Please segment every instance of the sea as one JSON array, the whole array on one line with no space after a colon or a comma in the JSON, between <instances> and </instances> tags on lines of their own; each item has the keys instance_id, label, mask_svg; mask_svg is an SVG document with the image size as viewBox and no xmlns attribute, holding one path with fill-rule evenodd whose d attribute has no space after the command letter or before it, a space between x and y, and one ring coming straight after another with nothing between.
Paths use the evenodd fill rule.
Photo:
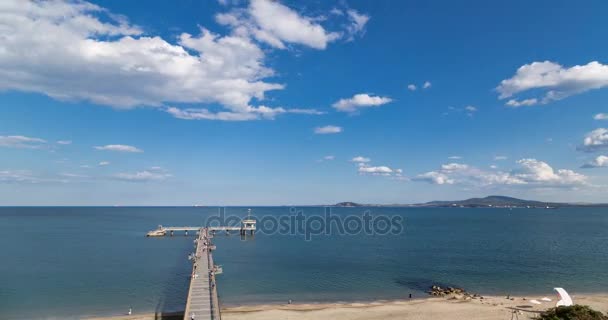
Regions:
<instances>
[{"instance_id":1,"label":"sea","mask_svg":"<svg viewBox=\"0 0 608 320\"><path fill-rule=\"evenodd\" d=\"M87 317L124 314L130 307L137 313L181 311L185 305L191 267L188 256L194 249L194 234L175 233L173 237L147 238L145 233L159 226L197 226L209 224L213 217L247 218L249 208L258 222L258 231L254 236L218 233L214 238L214 261L224 269L217 279L221 305L226 306L296 302L342 302L384 300L427 297L425 291L433 284L461 287L470 292L488 295L551 295L554 287L563 287L571 293L608 293L608 208L510 209L506 208L288 207L0 207L0 319L78 319ZM365 215L375 223L371 228L362 227ZM303 219L304 227L292 225L294 215ZM326 221L329 213L333 220Z\"/></svg>"}]
</instances>

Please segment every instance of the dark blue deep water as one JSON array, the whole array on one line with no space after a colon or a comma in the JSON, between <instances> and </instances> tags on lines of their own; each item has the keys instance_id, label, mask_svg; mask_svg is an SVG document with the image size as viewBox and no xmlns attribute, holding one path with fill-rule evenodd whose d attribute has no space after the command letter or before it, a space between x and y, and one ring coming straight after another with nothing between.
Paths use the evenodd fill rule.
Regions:
<instances>
[{"instance_id":1,"label":"dark blue deep water","mask_svg":"<svg viewBox=\"0 0 608 320\"><path fill-rule=\"evenodd\" d=\"M606 292L608 285L608 208L523 209L336 208L332 211L339 215L361 215L367 209L374 215L399 215L405 218L405 231L398 235L323 235L306 242L303 235L258 235L243 242L238 235L215 237L215 262L222 265L225 273L217 278L223 305L293 301L344 301L404 298L411 292L418 298L430 283L452 284L483 294L513 294L550 293L553 286L562 286L575 293ZM156 239L144 237L145 233L159 225L201 225L209 215L217 214L217 208L70 208L52 207L48 208L0 208L0 319L60 319L124 313L130 305L137 312L182 310L185 303L190 267L187 256L193 248L192 237L179 236ZM285 207L252 208L256 216L290 214L290 209ZM246 208L226 208L228 214L246 216ZM301 208L306 215L323 214L324 208Z\"/></svg>"}]
</instances>

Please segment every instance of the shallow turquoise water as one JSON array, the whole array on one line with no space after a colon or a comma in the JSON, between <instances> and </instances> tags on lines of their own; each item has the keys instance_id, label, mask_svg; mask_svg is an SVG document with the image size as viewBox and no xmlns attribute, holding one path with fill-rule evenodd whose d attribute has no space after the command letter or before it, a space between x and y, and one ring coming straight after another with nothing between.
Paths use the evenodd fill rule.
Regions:
<instances>
[{"instance_id":1,"label":"shallow turquoise water","mask_svg":"<svg viewBox=\"0 0 608 320\"><path fill-rule=\"evenodd\" d=\"M338 215L360 215L367 209L374 215L398 215L405 218L405 231L397 235L319 235L306 242L303 235L258 235L243 242L238 236L217 236L214 241L218 249L214 254L215 263L223 265L224 273L217 279L223 305L247 303L297 301L342 301L401 298L413 293L418 298L430 283L452 284L483 294L511 294L550 293L553 286L562 286L573 292L605 292L608 285L608 208L576 208L552 210L530 209L335 208L333 212ZM201 225L209 215L217 214L217 208L0 208L0 319L20 319L77 318L89 315L122 314L132 305L135 312L183 310L191 266L186 257L193 248L192 237L177 236L158 239L144 238L145 233L159 225ZM287 207L252 208L255 216L270 215L277 216L291 214ZM305 215L323 214L324 208L302 208ZM227 213L245 217L246 208L227 208Z\"/></svg>"}]
</instances>

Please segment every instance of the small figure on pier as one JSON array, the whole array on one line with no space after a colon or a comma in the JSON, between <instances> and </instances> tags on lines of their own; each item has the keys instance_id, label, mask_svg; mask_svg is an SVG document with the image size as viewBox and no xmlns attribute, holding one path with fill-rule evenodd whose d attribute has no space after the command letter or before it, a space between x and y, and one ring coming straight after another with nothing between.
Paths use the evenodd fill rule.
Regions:
<instances>
[{"instance_id":1,"label":"small figure on pier","mask_svg":"<svg viewBox=\"0 0 608 320\"><path fill-rule=\"evenodd\" d=\"M196 316L194 312L192 312L190 316L190 318L191 320L195 320L195 316Z\"/></svg>"},{"instance_id":2,"label":"small figure on pier","mask_svg":"<svg viewBox=\"0 0 608 320\"><path fill-rule=\"evenodd\" d=\"M129 307L128 315L132 315L132 307Z\"/></svg>"}]
</instances>

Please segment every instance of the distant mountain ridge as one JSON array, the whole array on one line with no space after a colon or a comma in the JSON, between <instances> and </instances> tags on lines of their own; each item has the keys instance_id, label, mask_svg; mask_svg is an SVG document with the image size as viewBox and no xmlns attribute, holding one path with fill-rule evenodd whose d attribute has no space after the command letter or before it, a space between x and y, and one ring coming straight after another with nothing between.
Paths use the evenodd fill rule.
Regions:
<instances>
[{"instance_id":1,"label":"distant mountain ridge","mask_svg":"<svg viewBox=\"0 0 608 320\"><path fill-rule=\"evenodd\" d=\"M343 202L335 204L334 206L343 207L381 206L382 207L463 207L472 208L487 207L506 208L548 208L571 207L608 207L608 203L571 203L549 202L519 199L512 197L496 195L492 195L481 198L472 198L464 200L444 201L432 201L424 203L414 204L394 204L388 205L366 204L361 204L353 202Z\"/></svg>"}]
</instances>

